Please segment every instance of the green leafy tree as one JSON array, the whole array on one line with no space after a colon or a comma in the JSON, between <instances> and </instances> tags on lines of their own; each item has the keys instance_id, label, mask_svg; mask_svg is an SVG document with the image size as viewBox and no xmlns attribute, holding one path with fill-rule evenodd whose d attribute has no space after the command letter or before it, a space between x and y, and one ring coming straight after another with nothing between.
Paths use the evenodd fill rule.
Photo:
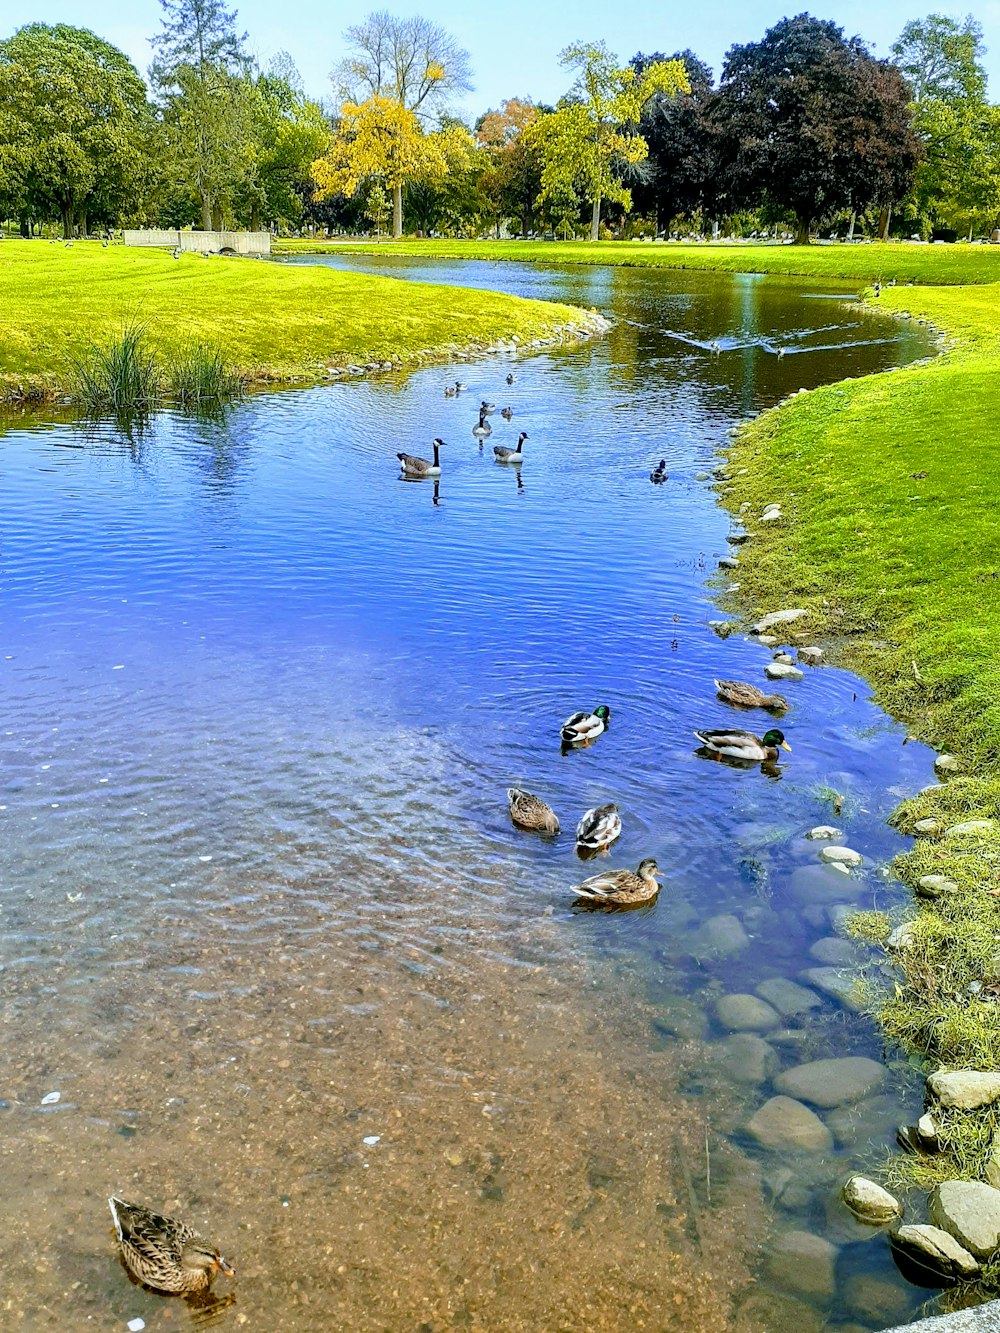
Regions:
<instances>
[{"instance_id":1,"label":"green leafy tree","mask_svg":"<svg viewBox=\"0 0 1000 1333\"><path fill-rule=\"evenodd\" d=\"M388 216L389 208L389 202L381 181L374 179L369 186L365 201L364 216L374 224L376 231L376 236L380 238L382 226Z\"/></svg>"},{"instance_id":2,"label":"green leafy tree","mask_svg":"<svg viewBox=\"0 0 1000 1333\"><path fill-rule=\"evenodd\" d=\"M655 94L644 108L639 129L648 146L647 173L634 188L634 204L638 211L656 216L658 226L667 226L674 217L683 214L691 216L711 202L714 196L714 151L713 132L708 117L713 85L712 70L689 49L670 56L636 54L631 63L640 72L656 61L678 60L683 63L690 85L690 92L672 95Z\"/></svg>"},{"instance_id":3,"label":"green leafy tree","mask_svg":"<svg viewBox=\"0 0 1000 1333\"><path fill-rule=\"evenodd\" d=\"M515 221L525 237L532 227L534 202L540 191L542 163L538 151L525 132L541 115L541 109L530 100L508 99L496 110L490 109L476 122L476 138L486 153L479 184L485 212L489 214L498 234L503 221Z\"/></svg>"},{"instance_id":4,"label":"green leafy tree","mask_svg":"<svg viewBox=\"0 0 1000 1333\"><path fill-rule=\"evenodd\" d=\"M982 27L970 14L961 23L947 16L935 13L907 23L892 48L895 62L909 83L915 102L937 99L950 103L961 101L984 102L987 78L981 60L985 52Z\"/></svg>"},{"instance_id":5,"label":"green leafy tree","mask_svg":"<svg viewBox=\"0 0 1000 1333\"><path fill-rule=\"evenodd\" d=\"M331 75L339 99L356 106L373 99L387 99L425 119L441 111L451 94L471 89L469 54L441 27L422 17L396 17L384 10L370 13L362 22L347 29L344 36L354 53L342 62ZM393 185L393 236L398 239L402 234L402 180Z\"/></svg>"},{"instance_id":6,"label":"green leafy tree","mask_svg":"<svg viewBox=\"0 0 1000 1333\"><path fill-rule=\"evenodd\" d=\"M321 107L304 96L296 70L287 58L266 74L249 80L249 86L243 90L247 133L241 185L236 197L236 212L256 231L264 221L271 223L300 221L302 214L302 198L310 187L312 162L324 152L333 135Z\"/></svg>"},{"instance_id":7,"label":"green leafy tree","mask_svg":"<svg viewBox=\"0 0 1000 1333\"><path fill-rule=\"evenodd\" d=\"M529 141L540 149L543 160L540 201L558 204L563 218L570 194L579 193L591 204L590 240L598 240L602 201L619 203L627 212L631 205L631 192L621 179L622 168L643 161L647 155L647 143L635 129L647 104L654 95L691 91L682 62L676 61L653 62L640 72L632 65L622 68L604 42L571 44L560 54L560 62L578 74L570 94L553 113L540 117L528 128Z\"/></svg>"},{"instance_id":8,"label":"green leafy tree","mask_svg":"<svg viewBox=\"0 0 1000 1333\"><path fill-rule=\"evenodd\" d=\"M95 210L107 221L135 212L148 178L151 116L142 79L124 54L88 30L62 25L29 24L0 44L0 183L12 211L21 216L61 216L65 237L72 237L76 225L84 232Z\"/></svg>"}]
</instances>

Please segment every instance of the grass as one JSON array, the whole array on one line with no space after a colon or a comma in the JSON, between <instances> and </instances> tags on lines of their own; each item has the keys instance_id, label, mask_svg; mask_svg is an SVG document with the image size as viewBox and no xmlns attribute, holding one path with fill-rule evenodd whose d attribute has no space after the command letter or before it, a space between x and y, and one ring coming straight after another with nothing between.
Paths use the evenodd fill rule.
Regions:
<instances>
[{"instance_id":1,"label":"grass","mask_svg":"<svg viewBox=\"0 0 1000 1333\"><path fill-rule=\"evenodd\" d=\"M72 247L9 239L0 241L0 398L16 402L65 394L74 364L87 356L92 343L105 344L136 311L146 327L150 348L165 365L181 359L194 342L212 346L249 382L315 382L328 376L332 368L374 362L415 363L424 359L440 359L516 335L524 341L558 338L567 327L581 329L585 318L580 309L486 292L403 283L393 279L343 273L319 266L292 266L250 260L183 254L175 261L169 252L77 242Z\"/></svg>"},{"instance_id":2,"label":"grass","mask_svg":"<svg viewBox=\"0 0 1000 1333\"><path fill-rule=\"evenodd\" d=\"M76 377L75 396L89 412L122 415L141 413L152 407L158 397L160 374L155 357L149 348L144 324L133 317L127 319L121 329L104 344L93 343L74 363Z\"/></svg>"},{"instance_id":3,"label":"grass","mask_svg":"<svg viewBox=\"0 0 1000 1333\"><path fill-rule=\"evenodd\" d=\"M198 343L191 346L170 369L167 378L170 396L179 403L196 408L206 405L214 405L237 398L244 392L243 376L231 365L220 349Z\"/></svg>"},{"instance_id":4,"label":"grass","mask_svg":"<svg viewBox=\"0 0 1000 1333\"><path fill-rule=\"evenodd\" d=\"M354 253L485 260L515 260L554 264L634 266L811 276L852 280L862 284L882 283L979 284L1000 282L1000 246L976 245L922 245L894 242L873 244L793 246L777 243L718 242L714 243L573 242L416 240L382 243L286 240L276 243L275 250L284 253Z\"/></svg>"}]
</instances>

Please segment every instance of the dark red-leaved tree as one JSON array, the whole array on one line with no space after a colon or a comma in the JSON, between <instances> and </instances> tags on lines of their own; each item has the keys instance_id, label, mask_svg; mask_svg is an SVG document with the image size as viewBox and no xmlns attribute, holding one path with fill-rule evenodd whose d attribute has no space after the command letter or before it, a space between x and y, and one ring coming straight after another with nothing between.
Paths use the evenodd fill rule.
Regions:
<instances>
[{"instance_id":1,"label":"dark red-leaved tree","mask_svg":"<svg viewBox=\"0 0 1000 1333\"><path fill-rule=\"evenodd\" d=\"M730 48L710 114L716 128L714 168L733 207L769 205L792 213L797 221L797 242L808 243L810 229L839 211L877 204L885 209L907 192L921 152L910 113L910 90L895 65L874 59L858 36L848 39L834 23L803 14L778 22L759 42Z\"/></svg>"}]
</instances>

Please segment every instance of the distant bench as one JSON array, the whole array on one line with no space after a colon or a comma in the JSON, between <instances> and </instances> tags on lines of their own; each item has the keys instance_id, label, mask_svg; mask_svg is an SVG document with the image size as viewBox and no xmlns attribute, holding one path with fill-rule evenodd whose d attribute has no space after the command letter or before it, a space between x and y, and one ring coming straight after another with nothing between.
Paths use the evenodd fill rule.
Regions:
<instances>
[{"instance_id":1,"label":"distant bench","mask_svg":"<svg viewBox=\"0 0 1000 1333\"><path fill-rule=\"evenodd\" d=\"M230 253L240 255L269 254L271 250L271 236L269 232L224 231L201 231L154 229L124 231L124 242L126 246L167 248L202 253Z\"/></svg>"}]
</instances>

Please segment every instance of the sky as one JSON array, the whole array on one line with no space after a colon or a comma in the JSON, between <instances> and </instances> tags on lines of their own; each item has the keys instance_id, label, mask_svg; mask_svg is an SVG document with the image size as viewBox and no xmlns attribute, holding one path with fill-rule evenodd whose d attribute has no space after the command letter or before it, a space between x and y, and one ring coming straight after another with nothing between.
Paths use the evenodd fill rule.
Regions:
<instances>
[{"instance_id":1,"label":"sky","mask_svg":"<svg viewBox=\"0 0 1000 1333\"><path fill-rule=\"evenodd\" d=\"M571 41L603 39L625 62L638 51L691 49L718 73L726 50L733 44L758 40L766 29L785 15L807 11L842 26L847 36L860 35L879 57L885 57L906 21L937 11L961 20L970 10L983 26L991 98L1000 100L1000 0L982 0L959 6L927 0L838 0L788 5L787 0L703 0L685 5L633 2L622 9L606 0L495 0L487 5L471 0L425 0L417 6L404 0L367 0L347 6L334 0L235 0L240 29L249 32L249 45L264 67L277 51L287 50L301 73L307 93L318 100L333 99L329 71L347 52L342 32L372 9L386 8L397 14L419 13L446 28L471 53L475 90L454 104L457 112L471 118L508 97L527 97L551 103L566 91L570 81L558 62L558 52ZM150 59L149 37L160 27L160 0L34 0L29 9L15 0L0 0L0 38L26 22L66 23L90 28L125 51L144 74Z\"/></svg>"}]
</instances>

